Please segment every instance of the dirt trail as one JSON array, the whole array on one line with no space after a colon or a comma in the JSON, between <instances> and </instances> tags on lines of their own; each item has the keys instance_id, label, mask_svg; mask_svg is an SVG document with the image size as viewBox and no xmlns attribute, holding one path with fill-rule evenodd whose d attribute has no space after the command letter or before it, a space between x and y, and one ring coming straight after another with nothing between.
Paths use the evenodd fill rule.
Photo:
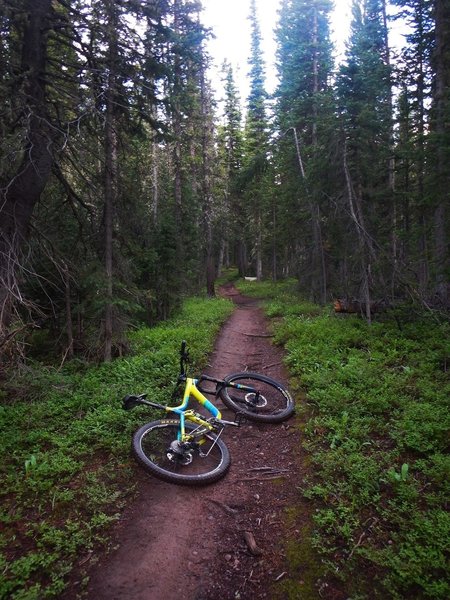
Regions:
<instances>
[{"instance_id":1,"label":"dirt trail","mask_svg":"<svg viewBox=\"0 0 450 600\"><path fill-rule=\"evenodd\" d=\"M136 468L136 475L139 479L139 494L137 499L125 512L115 533L117 548L91 569L88 598L94 600L213 600L250 600L276 598L277 578L283 579L289 569L283 551L283 510L290 503L299 476L292 456L299 443L299 433L292 420L282 425L245 424L245 430L227 429L225 440L230 450L232 465L226 477L215 484L202 488L189 488L172 485L147 475L143 470ZM223 328L211 357L207 372L220 376L246 369L264 373L288 384L282 366L282 352L270 343L263 314L255 301L241 297L234 288L228 287L223 292L236 303L236 309ZM261 471L251 470L265 466L276 467L284 471L281 479L264 481ZM249 550L244 539L246 530L252 533L262 554L254 556ZM220 406L226 418L233 418L232 414Z\"/></svg>"}]
</instances>

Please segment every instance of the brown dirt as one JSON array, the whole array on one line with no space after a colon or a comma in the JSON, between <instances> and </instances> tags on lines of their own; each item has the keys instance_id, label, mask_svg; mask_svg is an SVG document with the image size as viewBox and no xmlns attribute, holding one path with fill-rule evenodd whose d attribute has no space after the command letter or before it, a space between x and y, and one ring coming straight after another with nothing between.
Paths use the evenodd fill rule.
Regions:
<instances>
[{"instance_id":1,"label":"brown dirt","mask_svg":"<svg viewBox=\"0 0 450 600\"><path fill-rule=\"evenodd\" d=\"M286 509L299 503L301 497L297 489L303 476L298 456L300 431L295 417L281 425L244 424L241 429L228 428L224 438L230 450L232 465L226 477L215 484L200 488L181 487L163 482L136 468L139 488L138 498L124 513L114 533L115 550L100 558L99 563L90 569L87 597L93 600L252 600L287 598L286 592L281 592L284 579L293 577L302 584L302 572L292 573L292 564L286 559L286 536L299 535L301 524L287 523ZM223 328L211 357L207 372L219 377L241 370L260 371L288 385L287 374L282 367L282 351L273 345L267 335L266 321L256 301L241 296L230 285L221 291L235 302L236 309ZM284 470L281 478L264 481L264 476L254 469L267 466ZM252 555L245 540L246 531L253 535L260 554ZM320 598L318 593L300 594L290 598ZM218 402L225 418L233 419L233 415ZM73 587L66 596L73 598L76 591ZM320 597L339 596L320 593Z\"/></svg>"}]
</instances>

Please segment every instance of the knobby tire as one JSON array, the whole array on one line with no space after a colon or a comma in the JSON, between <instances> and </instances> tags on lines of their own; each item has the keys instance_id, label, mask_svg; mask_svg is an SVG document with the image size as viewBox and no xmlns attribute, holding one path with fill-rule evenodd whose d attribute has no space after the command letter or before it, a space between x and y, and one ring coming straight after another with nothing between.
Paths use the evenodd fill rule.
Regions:
<instances>
[{"instance_id":1,"label":"knobby tire","mask_svg":"<svg viewBox=\"0 0 450 600\"><path fill-rule=\"evenodd\" d=\"M278 382L271 378L257 373L244 372L229 375L225 378L225 382L245 385L256 389L261 392L258 406L253 406L245 401L246 399L256 399L254 394L224 385L220 391L220 396L224 404L233 411L244 414L248 419L261 422L272 423L279 423L289 418L293 414L295 409L294 402L290 394L286 388Z\"/></svg>"},{"instance_id":2,"label":"knobby tire","mask_svg":"<svg viewBox=\"0 0 450 600\"><path fill-rule=\"evenodd\" d=\"M162 419L144 425L137 430L133 436L132 443L132 450L141 466L149 472L159 478L168 482L184 485L202 485L212 483L223 477L229 468L231 461L229 452L224 442L213 433L208 432L204 434L205 443L201 445L202 451L205 455L212 446L211 451L207 458L202 458L196 451L192 451L192 461L188 464L172 460L168 457L167 452L171 442L177 439L179 424L178 419ZM185 423L185 428L187 432L198 428L190 423Z\"/></svg>"}]
</instances>

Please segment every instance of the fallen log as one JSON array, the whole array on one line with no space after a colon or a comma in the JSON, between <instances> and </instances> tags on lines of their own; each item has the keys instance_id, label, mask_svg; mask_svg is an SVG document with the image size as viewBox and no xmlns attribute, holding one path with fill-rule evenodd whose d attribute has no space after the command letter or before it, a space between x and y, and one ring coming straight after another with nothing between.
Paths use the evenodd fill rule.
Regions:
<instances>
[{"instance_id":1,"label":"fallen log","mask_svg":"<svg viewBox=\"0 0 450 600\"><path fill-rule=\"evenodd\" d=\"M341 298L333 300L333 305L335 313L360 314L366 314L366 303L355 299ZM373 314L381 311L387 307L384 301L374 301L370 303L370 312Z\"/></svg>"}]
</instances>

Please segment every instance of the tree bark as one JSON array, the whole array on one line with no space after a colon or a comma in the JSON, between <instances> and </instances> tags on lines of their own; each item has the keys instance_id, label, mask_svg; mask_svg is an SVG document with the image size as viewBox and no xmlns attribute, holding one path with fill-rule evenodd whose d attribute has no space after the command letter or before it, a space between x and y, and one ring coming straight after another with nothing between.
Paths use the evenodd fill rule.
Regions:
<instances>
[{"instance_id":1,"label":"tree bark","mask_svg":"<svg viewBox=\"0 0 450 600\"><path fill-rule=\"evenodd\" d=\"M33 211L50 176L54 158L53 153L56 132L48 122L46 107L45 73L47 61L47 33L51 24L52 6L51 0L42 0L38 2L30 0L27 3L26 20L23 31L20 75L24 82L21 92L23 99L23 111L21 116L26 125L22 160L14 176L8 181L1 181L0 206L0 335L4 334L10 321L14 302L21 300L19 287L18 274L21 264L21 252L28 237L28 230Z\"/></svg>"},{"instance_id":2,"label":"tree bark","mask_svg":"<svg viewBox=\"0 0 450 600\"><path fill-rule=\"evenodd\" d=\"M70 273L67 264L64 264L64 272L63 270L64 277L65 293L66 315L66 322L67 344L67 349L66 353L67 357L72 358L74 354L73 327L72 313L71 306L71 296Z\"/></svg>"},{"instance_id":3,"label":"tree bark","mask_svg":"<svg viewBox=\"0 0 450 600\"><path fill-rule=\"evenodd\" d=\"M204 68L203 67L200 75L201 99L201 111L203 123L202 142L202 183L203 211L204 225L206 237L205 242L206 268L206 289L208 297L215 297L215 280L216 274L213 243L213 224L212 171L212 158L211 154L213 151L213 120L212 111L210 105L210 94L207 88Z\"/></svg>"},{"instance_id":4,"label":"tree bark","mask_svg":"<svg viewBox=\"0 0 450 600\"><path fill-rule=\"evenodd\" d=\"M117 57L118 53L117 30L117 19L116 10L113 3L109 0L108 5L108 19L109 55L108 66L109 70L106 97L105 146L105 187L104 210L105 234L105 258L106 292L104 337L104 361L109 362L112 357L113 317L113 213L117 200L117 140L115 108Z\"/></svg>"}]
</instances>

